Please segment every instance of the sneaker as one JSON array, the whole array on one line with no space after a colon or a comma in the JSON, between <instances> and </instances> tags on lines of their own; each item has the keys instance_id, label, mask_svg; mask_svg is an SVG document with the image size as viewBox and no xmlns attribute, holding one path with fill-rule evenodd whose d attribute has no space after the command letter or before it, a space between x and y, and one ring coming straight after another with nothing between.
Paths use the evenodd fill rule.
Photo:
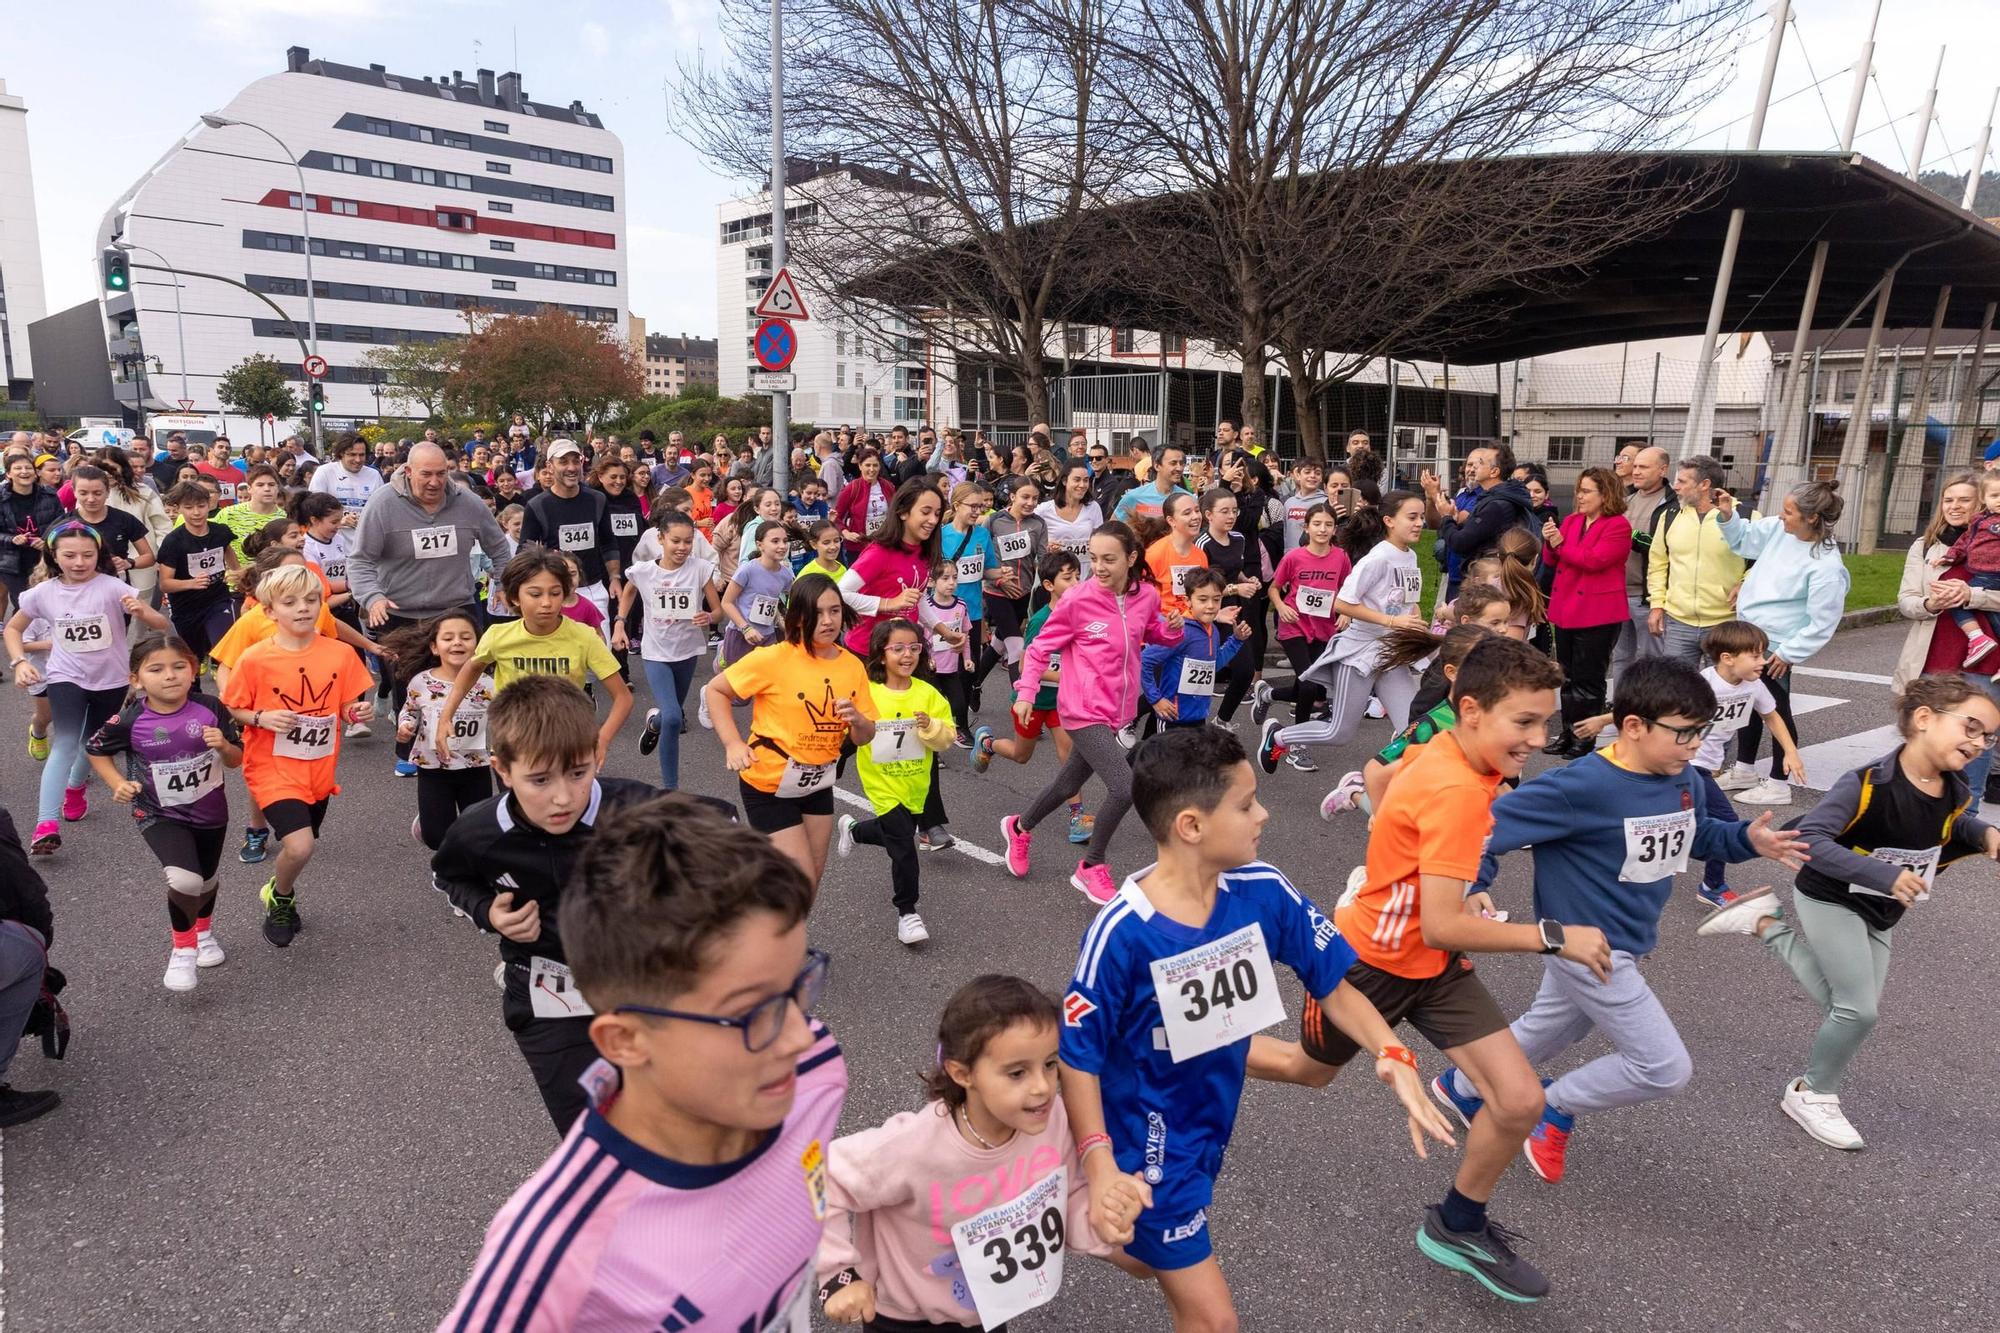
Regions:
<instances>
[{"instance_id":1,"label":"sneaker","mask_svg":"<svg viewBox=\"0 0 2000 1333\"><path fill-rule=\"evenodd\" d=\"M1793 805L1793 796L1789 782L1773 779L1766 779L1755 786L1734 793L1733 798L1736 802L1752 805Z\"/></svg>"},{"instance_id":2,"label":"sneaker","mask_svg":"<svg viewBox=\"0 0 2000 1333\"><path fill-rule=\"evenodd\" d=\"M1355 809L1366 791L1362 772L1349 770L1325 796L1319 806L1320 818L1330 822L1339 814Z\"/></svg>"},{"instance_id":3,"label":"sneaker","mask_svg":"<svg viewBox=\"0 0 2000 1333\"><path fill-rule=\"evenodd\" d=\"M1095 816L1087 813L1081 813L1072 816L1069 822L1068 839L1070 843L1080 845L1089 843L1094 834Z\"/></svg>"},{"instance_id":4,"label":"sneaker","mask_svg":"<svg viewBox=\"0 0 2000 1333\"><path fill-rule=\"evenodd\" d=\"M1433 1098L1457 1117L1469 1132L1473 1119L1483 1107L1483 1099L1475 1095L1462 1097L1456 1090L1454 1071L1448 1070L1430 1081L1430 1090Z\"/></svg>"},{"instance_id":5,"label":"sneaker","mask_svg":"<svg viewBox=\"0 0 2000 1333\"><path fill-rule=\"evenodd\" d=\"M169 990L183 992L194 989L198 980L198 958L196 948L175 948L171 949L170 958L163 979L164 986Z\"/></svg>"},{"instance_id":6,"label":"sneaker","mask_svg":"<svg viewBox=\"0 0 2000 1333\"><path fill-rule=\"evenodd\" d=\"M1091 865L1080 861L1070 880L1072 886L1099 905L1111 902L1118 892L1107 863Z\"/></svg>"},{"instance_id":7,"label":"sneaker","mask_svg":"<svg viewBox=\"0 0 2000 1333\"><path fill-rule=\"evenodd\" d=\"M1697 887L1696 892L1703 902L1714 908L1722 908L1738 900L1739 895L1725 885L1712 887L1704 884Z\"/></svg>"},{"instance_id":8,"label":"sneaker","mask_svg":"<svg viewBox=\"0 0 2000 1333\"><path fill-rule=\"evenodd\" d=\"M1263 722L1257 754L1258 763L1264 773L1273 774L1279 762L1288 752L1286 747L1279 743L1278 735L1283 725L1275 718Z\"/></svg>"},{"instance_id":9,"label":"sneaker","mask_svg":"<svg viewBox=\"0 0 2000 1333\"><path fill-rule=\"evenodd\" d=\"M1781 918L1783 913L1782 905L1770 888L1766 887L1737 896L1735 900L1708 915L1697 927L1697 935L1714 936L1734 933L1758 937L1758 923L1765 918Z\"/></svg>"},{"instance_id":10,"label":"sneaker","mask_svg":"<svg viewBox=\"0 0 2000 1333\"><path fill-rule=\"evenodd\" d=\"M506 972L507 964L503 961L496 964L492 975L496 987L504 991L506 987Z\"/></svg>"},{"instance_id":11,"label":"sneaker","mask_svg":"<svg viewBox=\"0 0 2000 1333\"><path fill-rule=\"evenodd\" d=\"M1354 867L1351 871L1343 891L1337 901L1337 908L1346 906L1355 899L1366 884L1367 871L1365 864Z\"/></svg>"},{"instance_id":12,"label":"sneaker","mask_svg":"<svg viewBox=\"0 0 2000 1333\"><path fill-rule=\"evenodd\" d=\"M65 787L61 811L62 819L66 822L77 822L85 818L88 812L87 788L82 786Z\"/></svg>"},{"instance_id":13,"label":"sneaker","mask_svg":"<svg viewBox=\"0 0 2000 1333\"><path fill-rule=\"evenodd\" d=\"M226 953L211 931L200 931L197 936L196 955L197 966L205 969L222 965L226 960Z\"/></svg>"},{"instance_id":14,"label":"sneaker","mask_svg":"<svg viewBox=\"0 0 2000 1333\"><path fill-rule=\"evenodd\" d=\"M1267 681L1260 680L1255 683L1252 694L1251 716L1253 724L1261 728L1267 719L1273 702L1272 688Z\"/></svg>"},{"instance_id":15,"label":"sneaker","mask_svg":"<svg viewBox=\"0 0 2000 1333\"><path fill-rule=\"evenodd\" d=\"M1126 750L1130 750L1137 744L1138 738L1137 723L1128 723L1116 732L1116 739L1119 745Z\"/></svg>"},{"instance_id":16,"label":"sneaker","mask_svg":"<svg viewBox=\"0 0 2000 1333\"><path fill-rule=\"evenodd\" d=\"M372 736L372 730L366 723L357 721L349 724L345 729L344 735L345 739L360 739Z\"/></svg>"},{"instance_id":17,"label":"sneaker","mask_svg":"<svg viewBox=\"0 0 2000 1333\"><path fill-rule=\"evenodd\" d=\"M0 1128L15 1126L38 1118L60 1104L60 1094L53 1090L22 1091L5 1084L0 1084Z\"/></svg>"},{"instance_id":18,"label":"sneaker","mask_svg":"<svg viewBox=\"0 0 2000 1333\"><path fill-rule=\"evenodd\" d=\"M973 749L974 743L971 733L960 727L955 733L953 742L954 748L969 750Z\"/></svg>"},{"instance_id":19,"label":"sneaker","mask_svg":"<svg viewBox=\"0 0 2000 1333\"><path fill-rule=\"evenodd\" d=\"M648 710L638 744L639 753L643 756L653 754L658 744L661 733L659 710L656 706Z\"/></svg>"},{"instance_id":20,"label":"sneaker","mask_svg":"<svg viewBox=\"0 0 2000 1333\"><path fill-rule=\"evenodd\" d=\"M1379 699L1371 697L1366 707L1365 716L1370 719L1386 719L1386 713Z\"/></svg>"},{"instance_id":21,"label":"sneaker","mask_svg":"<svg viewBox=\"0 0 2000 1333\"><path fill-rule=\"evenodd\" d=\"M406 778L415 776L419 772L418 765L413 761L405 758L396 760L393 771L395 776L399 778Z\"/></svg>"},{"instance_id":22,"label":"sneaker","mask_svg":"<svg viewBox=\"0 0 2000 1333\"><path fill-rule=\"evenodd\" d=\"M1010 815L1003 818L1000 825L1005 849L1005 862L1008 872L1017 879L1024 879L1029 875L1032 832L1018 827L1017 817Z\"/></svg>"},{"instance_id":23,"label":"sneaker","mask_svg":"<svg viewBox=\"0 0 2000 1333\"><path fill-rule=\"evenodd\" d=\"M853 830L857 822L853 815L841 814L837 820L836 829L837 833L835 851L838 858L845 859L852 855L855 844Z\"/></svg>"},{"instance_id":24,"label":"sneaker","mask_svg":"<svg viewBox=\"0 0 2000 1333\"><path fill-rule=\"evenodd\" d=\"M1417 1238L1418 1248L1427 1257L1449 1269L1470 1275L1498 1297L1518 1303L1532 1303L1549 1294L1549 1282L1540 1272L1514 1252L1511 1243L1522 1237L1490 1220L1479 1232L1455 1233L1445 1226L1438 1204L1428 1207Z\"/></svg>"},{"instance_id":25,"label":"sneaker","mask_svg":"<svg viewBox=\"0 0 2000 1333\"><path fill-rule=\"evenodd\" d=\"M30 852L34 855L47 855L59 849L62 843L59 824L55 821L44 821L36 824L30 846Z\"/></svg>"},{"instance_id":26,"label":"sneaker","mask_svg":"<svg viewBox=\"0 0 2000 1333\"><path fill-rule=\"evenodd\" d=\"M994 755L993 746L994 740L992 728L982 723L972 731L970 748L972 752L970 762L973 771L984 774L989 768Z\"/></svg>"},{"instance_id":27,"label":"sneaker","mask_svg":"<svg viewBox=\"0 0 2000 1333\"><path fill-rule=\"evenodd\" d=\"M1736 792L1759 785L1763 779L1751 765L1739 762L1714 777L1718 787L1725 792Z\"/></svg>"},{"instance_id":28,"label":"sneaker","mask_svg":"<svg viewBox=\"0 0 2000 1333\"><path fill-rule=\"evenodd\" d=\"M1967 637L1967 648L1963 656L1962 665L1971 666L1993 652L1996 646L2000 646L1993 638L1981 632L1975 631Z\"/></svg>"},{"instance_id":29,"label":"sneaker","mask_svg":"<svg viewBox=\"0 0 2000 1333\"><path fill-rule=\"evenodd\" d=\"M266 858L270 832L268 828L260 829L246 829L239 851L239 861L246 864L259 863Z\"/></svg>"},{"instance_id":30,"label":"sneaker","mask_svg":"<svg viewBox=\"0 0 2000 1333\"><path fill-rule=\"evenodd\" d=\"M421 827L421 815L413 816L410 828L411 837L413 841L422 842Z\"/></svg>"},{"instance_id":31,"label":"sneaker","mask_svg":"<svg viewBox=\"0 0 2000 1333\"><path fill-rule=\"evenodd\" d=\"M930 938L921 916L913 912L900 915L897 928L898 941L908 947L925 942Z\"/></svg>"},{"instance_id":32,"label":"sneaker","mask_svg":"<svg viewBox=\"0 0 2000 1333\"><path fill-rule=\"evenodd\" d=\"M27 741L27 747L30 757L37 762L46 761L51 752L52 746L51 738L46 735L37 735L30 731Z\"/></svg>"},{"instance_id":33,"label":"sneaker","mask_svg":"<svg viewBox=\"0 0 2000 1333\"><path fill-rule=\"evenodd\" d=\"M1858 1151L1865 1146L1863 1139L1844 1115L1838 1095L1817 1093L1807 1089L1803 1077L1787 1084L1781 1100L1781 1110L1815 1139L1828 1146L1845 1151Z\"/></svg>"},{"instance_id":34,"label":"sneaker","mask_svg":"<svg viewBox=\"0 0 2000 1333\"><path fill-rule=\"evenodd\" d=\"M1318 773L1319 767L1306 751L1295 747L1285 750L1285 762L1296 771L1304 773Z\"/></svg>"},{"instance_id":35,"label":"sneaker","mask_svg":"<svg viewBox=\"0 0 2000 1333\"><path fill-rule=\"evenodd\" d=\"M707 696L705 690L700 693L697 714L697 719L701 728L713 730L713 725Z\"/></svg>"},{"instance_id":36,"label":"sneaker","mask_svg":"<svg viewBox=\"0 0 2000 1333\"><path fill-rule=\"evenodd\" d=\"M920 832L918 842L921 851L938 851L947 849L955 845L956 839L946 826L941 825L932 829Z\"/></svg>"},{"instance_id":37,"label":"sneaker","mask_svg":"<svg viewBox=\"0 0 2000 1333\"><path fill-rule=\"evenodd\" d=\"M1574 1125L1574 1117L1545 1106L1541 1120L1523 1145L1523 1152L1532 1170L1545 1181L1559 1184L1564 1174L1567 1141Z\"/></svg>"},{"instance_id":38,"label":"sneaker","mask_svg":"<svg viewBox=\"0 0 2000 1333\"><path fill-rule=\"evenodd\" d=\"M261 888L259 896L266 909L266 918L263 929L266 937L275 947L287 948L301 928L302 922L296 907L295 895L279 896L275 890L275 880L270 880Z\"/></svg>"}]
</instances>

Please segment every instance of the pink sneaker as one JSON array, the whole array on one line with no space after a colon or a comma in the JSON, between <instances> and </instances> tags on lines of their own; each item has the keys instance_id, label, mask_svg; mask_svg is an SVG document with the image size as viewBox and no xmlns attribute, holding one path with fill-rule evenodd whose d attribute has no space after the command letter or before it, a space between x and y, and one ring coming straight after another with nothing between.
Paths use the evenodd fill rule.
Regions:
<instances>
[{"instance_id":1,"label":"pink sneaker","mask_svg":"<svg viewBox=\"0 0 2000 1333\"><path fill-rule=\"evenodd\" d=\"M1108 903L1116 897L1117 887L1107 864L1103 863L1092 865L1080 861L1070 880L1072 886L1100 905Z\"/></svg>"},{"instance_id":2,"label":"pink sneaker","mask_svg":"<svg viewBox=\"0 0 2000 1333\"><path fill-rule=\"evenodd\" d=\"M36 825L31 840L30 851L31 855L47 855L60 848L62 841L59 824L55 821L42 821Z\"/></svg>"},{"instance_id":3,"label":"pink sneaker","mask_svg":"<svg viewBox=\"0 0 2000 1333\"><path fill-rule=\"evenodd\" d=\"M1007 870L1016 878L1024 879L1029 875L1032 832L1018 828L1017 816L1008 815L1001 822L1001 830L1006 850L1005 858Z\"/></svg>"},{"instance_id":4,"label":"pink sneaker","mask_svg":"<svg viewBox=\"0 0 2000 1333\"><path fill-rule=\"evenodd\" d=\"M81 820L87 815L88 809L87 788L80 786L75 787L66 787L61 811L62 819L67 822L76 822Z\"/></svg>"},{"instance_id":5,"label":"pink sneaker","mask_svg":"<svg viewBox=\"0 0 2000 1333\"><path fill-rule=\"evenodd\" d=\"M1966 636L1968 646L1962 658L1962 664L1968 666L1973 665L1992 653L1996 647L1996 640L1976 630Z\"/></svg>"}]
</instances>

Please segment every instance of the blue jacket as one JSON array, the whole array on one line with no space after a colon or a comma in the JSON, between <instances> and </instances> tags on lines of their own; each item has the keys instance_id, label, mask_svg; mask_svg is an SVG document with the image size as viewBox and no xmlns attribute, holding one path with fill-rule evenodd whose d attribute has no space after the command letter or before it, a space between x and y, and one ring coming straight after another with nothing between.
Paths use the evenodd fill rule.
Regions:
<instances>
[{"instance_id":1,"label":"blue jacket","mask_svg":"<svg viewBox=\"0 0 2000 1333\"><path fill-rule=\"evenodd\" d=\"M1708 820L1692 765L1675 776L1636 773L1620 766L1598 753L1547 771L1493 802L1494 825L1474 888L1487 889L1496 874L1498 854L1533 847L1535 916L1596 927L1605 933L1611 948L1639 956L1650 952L1657 943L1659 921L1674 883L1671 873L1641 883L1621 878L1631 839L1641 834L1626 821L1687 811L1694 816L1694 831L1685 848L1671 848L1691 862L1707 860L1744 861L1757 857L1747 838L1748 823Z\"/></svg>"},{"instance_id":2,"label":"blue jacket","mask_svg":"<svg viewBox=\"0 0 2000 1333\"><path fill-rule=\"evenodd\" d=\"M1219 623L1206 629L1191 618L1184 621L1184 632L1180 644L1168 646L1147 646L1142 653L1142 681L1147 703L1151 705L1171 695L1176 698L1179 723L1204 722L1209 716L1213 696L1178 694L1184 660L1213 661L1215 665L1215 693L1220 694L1223 688L1221 679L1243 642L1236 638L1231 627Z\"/></svg>"}]
</instances>

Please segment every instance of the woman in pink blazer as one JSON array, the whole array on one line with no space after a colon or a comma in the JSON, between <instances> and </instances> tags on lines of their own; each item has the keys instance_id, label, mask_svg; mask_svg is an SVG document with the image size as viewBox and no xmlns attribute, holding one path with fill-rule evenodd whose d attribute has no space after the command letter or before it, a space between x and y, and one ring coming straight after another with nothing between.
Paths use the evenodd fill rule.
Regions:
<instances>
[{"instance_id":1,"label":"woman in pink blazer","mask_svg":"<svg viewBox=\"0 0 2000 1333\"><path fill-rule=\"evenodd\" d=\"M1589 468L1580 475L1575 490L1575 511L1560 523L1544 522L1545 559L1554 565L1554 579L1547 615L1555 634L1556 656L1566 679L1561 693L1562 730L1543 753L1568 758L1590 753L1594 742L1576 738L1571 729L1577 722L1605 711L1607 671L1621 628L1629 619L1625 588L1626 564L1634 539L1626 517L1623 488L1609 468Z\"/></svg>"}]
</instances>

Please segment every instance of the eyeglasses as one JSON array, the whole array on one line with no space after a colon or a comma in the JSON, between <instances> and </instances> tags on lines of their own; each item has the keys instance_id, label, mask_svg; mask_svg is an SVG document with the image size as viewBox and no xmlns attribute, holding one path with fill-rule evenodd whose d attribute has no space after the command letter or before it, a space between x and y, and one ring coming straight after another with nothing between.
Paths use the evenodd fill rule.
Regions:
<instances>
[{"instance_id":1,"label":"eyeglasses","mask_svg":"<svg viewBox=\"0 0 2000 1333\"><path fill-rule=\"evenodd\" d=\"M1695 744L1706 738L1713 729L1713 722L1705 722L1691 726L1681 727L1672 726L1652 718L1643 718L1649 727L1657 727L1669 733L1677 744L1684 746Z\"/></svg>"},{"instance_id":2,"label":"eyeglasses","mask_svg":"<svg viewBox=\"0 0 2000 1333\"><path fill-rule=\"evenodd\" d=\"M1983 748L1990 748L1996 743L1996 734L1987 731L1981 723L1967 715L1956 712L1941 712L1942 716L1954 717L1960 719L1967 740Z\"/></svg>"},{"instance_id":3,"label":"eyeglasses","mask_svg":"<svg viewBox=\"0 0 2000 1333\"><path fill-rule=\"evenodd\" d=\"M829 966L829 956L820 950L808 950L806 965L786 991L767 997L739 1016L708 1015L635 1004L617 1006L613 1012L682 1020L739 1029L747 1052L757 1053L771 1046L784 1030L789 1005L796 1004L804 1017L810 1017L825 988Z\"/></svg>"}]
</instances>

